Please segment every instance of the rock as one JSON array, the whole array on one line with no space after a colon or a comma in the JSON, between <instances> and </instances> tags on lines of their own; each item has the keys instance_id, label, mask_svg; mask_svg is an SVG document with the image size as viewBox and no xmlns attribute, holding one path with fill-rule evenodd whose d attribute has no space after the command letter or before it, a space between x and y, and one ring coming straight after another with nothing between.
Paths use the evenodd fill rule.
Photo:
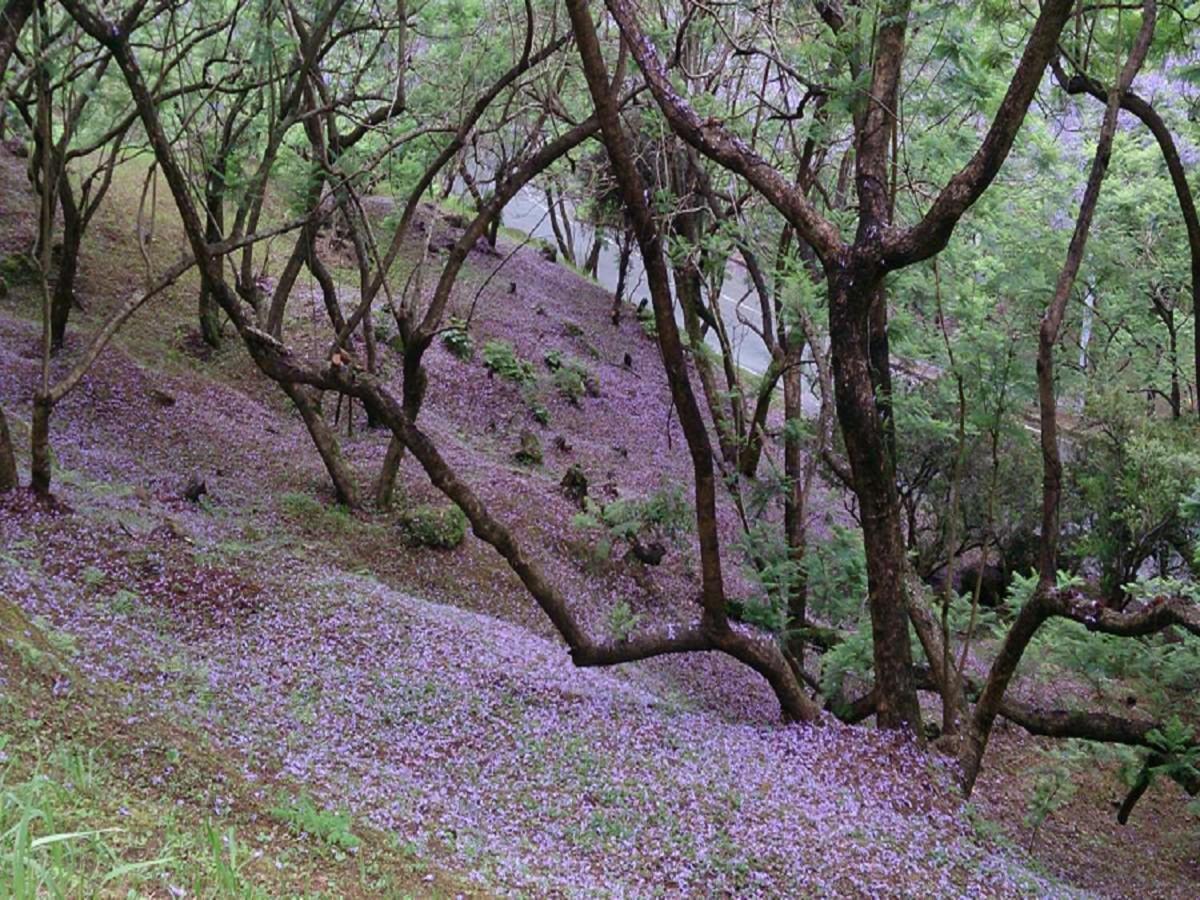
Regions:
<instances>
[{"instance_id":1,"label":"rock","mask_svg":"<svg viewBox=\"0 0 1200 900\"><path fill-rule=\"evenodd\" d=\"M193 503L198 503L201 496L208 494L206 483L204 479L197 475L193 475L189 479L184 488L182 496L187 500Z\"/></svg>"},{"instance_id":2,"label":"rock","mask_svg":"<svg viewBox=\"0 0 1200 900\"><path fill-rule=\"evenodd\" d=\"M518 462L529 465L540 465L544 459L540 440L535 433L527 429L521 432L519 448L513 456Z\"/></svg>"},{"instance_id":3,"label":"rock","mask_svg":"<svg viewBox=\"0 0 1200 900\"><path fill-rule=\"evenodd\" d=\"M631 545L630 552L633 556L645 565L656 566L660 564L666 553L666 548L660 541L654 541L644 544L636 538Z\"/></svg>"},{"instance_id":4,"label":"rock","mask_svg":"<svg viewBox=\"0 0 1200 900\"><path fill-rule=\"evenodd\" d=\"M176 402L176 398L172 395L158 388L150 388L149 393L152 400L157 404L164 407L169 407L174 406Z\"/></svg>"},{"instance_id":5,"label":"rock","mask_svg":"<svg viewBox=\"0 0 1200 900\"><path fill-rule=\"evenodd\" d=\"M581 466L576 463L569 467L561 480L560 485L565 495L574 503L582 508L588 492L588 479Z\"/></svg>"},{"instance_id":6,"label":"rock","mask_svg":"<svg viewBox=\"0 0 1200 900\"><path fill-rule=\"evenodd\" d=\"M629 451L627 447L619 445L614 445L612 449L616 453L622 457L627 459L629 456Z\"/></svg>"},{"instance_id":7,"label":"rock","mask_svg":"<svg viewBox=\"0 0 1200 900\"><path fill-rule=\"evenodd\" d=\"M543 259L552 263L556 262L557 258L557 252L556 248L547 245L540 248L539 252Z\"/></svg>"},{"instance_id":8,"label":"rock","mask_svg":"<svg viewBox=\"0 0 1200 900\"><path fill-rule=\"evenodd\" d=\"M511 295L516 294L517 285L515 281L511 281L510 280L507 293Z\"/></svg>"},{"instance_id":9,"label":"rock","mask_svg":"<svg viewBox=\"0 0 1200 900\"><path fill-rule=\"evenodd\" d=\"M573 448L569 441L561 433L555 436L553 443L556 449L563 453L572 453Z\"/></svg>"},{"instance_id":10,"label":"rock","mask_svg":"<svg viewBox=\"0 0 1200 900\"><path fill-rule=\"evenodd\" d=\"M633 366L633 360L631 354L625 351L623 359L623 364L626 369L632 370Z\"/></svg>"},{"instance_id":11,"label":"rock","mask_svg":"<svg viewBox=\"0 0 1200 900\"><path fill-rule=\"evenodd\" d=\"M444 216L444 220L447 225L453 228L461 229L465 229L468 225L466 217L460 214L454 213L449 213Z\"/></svg>"}]
</instances>

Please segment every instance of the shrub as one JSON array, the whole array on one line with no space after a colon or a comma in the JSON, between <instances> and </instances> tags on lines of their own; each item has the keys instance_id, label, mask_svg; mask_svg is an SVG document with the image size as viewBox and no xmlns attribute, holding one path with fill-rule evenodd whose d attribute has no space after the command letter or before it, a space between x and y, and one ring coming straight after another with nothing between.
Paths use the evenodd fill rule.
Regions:
<instances>
[{"instance_id":1,"label":"shrub","mask_svg":"<svg viewBox=\"0 0 1200 900\"><path fill-rule=\"evenodd\" d=\"M470 360L474 355L475 350L473 340L466 329L466 324L463 320L456 318L451 318L449 326L443 334L443 344L452 355L461 360Z\"/></svg>"},{"instance_id":2,"label":"shrub","mask_svg":"<svg viewBox=\"0 0 1200 900\"><path fill-rule=\"evenodd\" d=\"M399 526L408 546L420 546L438 549L452 549L461 544L465 537L467 522L466 516L458 506L440 507L424 504L404 510L400 515Z\"/></svg>"},{"instance_id":3,"label":"shrub","mask_svg":"<svg viewBox=\"0 0 1200 900\"><path fill-rule=\"evenodd\" d=\"M536 378L533 366L530 362L519 357L511 344L501 340L493 340L485 343L482 349L483 362L488 369L503 378L521 384L532 384Z\"/></svg>"},{"instance_id":4,"label":"shrub","mask_svg":"<svg viewBox=\"0 0 1200 900\"><path fill-rule=\"evenodd\" d=\"M582 528L602 528L608 533L597 546L598 553L605 558L611 555L613 544L620 539L631 545L637 541L663 540L679 545L683 536L693 528L693 512L680 486L666 484L647 497L639 499L619 499L602 506L584 497L584 511L573 518L573 525Z\"/></svg>"},{"instance_id":5,"label":"shrub","mask_svg":"<svg viewBox=\"0 0 1200 900\"><path fill-rule=\"evenodd\" d=\"M632 634L640 620L641 616L632 612L628 602L620 601L610 611L608 619L608 629L613 638L619 641L626 641Z\"/></svg>"}]
</instances>

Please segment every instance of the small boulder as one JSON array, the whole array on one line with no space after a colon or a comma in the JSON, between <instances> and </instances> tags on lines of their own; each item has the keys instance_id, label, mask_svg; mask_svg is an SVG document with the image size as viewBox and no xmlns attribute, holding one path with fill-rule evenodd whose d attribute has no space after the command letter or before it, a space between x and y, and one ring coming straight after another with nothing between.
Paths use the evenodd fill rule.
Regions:
<instances>
[{"instance_id":1,"label":"small boulder","mask_svg":"<svg viewBox=\"0 0 1200 900\"><path fill-rule=\"evenodd\" d=\"M176 402L176 398L167 392L157 388L150 388L149 393L152 400L158 405L164 407L169 407L174 406Z\"/></svg>"},{"instance_id":2,"label":"small boulder","mask_svg":"<svg viewBox=\"0 0 1200 900\"><path fill-rule=\"evenodd\" d=\"M588 492L588 479L581 466L576 463L569 467L560 483L561 488L566 496L574 503L582 508Z\"/></svg>"},{"instance_id":3,"label":"small boulder","mask_svg":"<svg viewBox=\"0 0 1200 900\"><path fill-rule=\"evenodd\" d=\"M557 249L551 246L545 245L540 248L540 254L544 260L553 263L557 261Z\"/></svg>"},{"instance_id":4,"label":"small boulder","mask_svg":"<svg viewBox=\"0 0 1200 900\"><path fill-rule=\"evenodd\" d=\"M200 497L207 494L208 492L205 480L198 475L192 475L187 482L182 493L183 498L193 503L199 503Z\"/></svg>"},{"instance_id":5,"label":"small boulder","mask_svg":"<svg viewBox=\"0 0 1200 900\"><path fill-rule=\"evenodd\" d=\"M666 553L666 548L660 541L651 541L644 544L636 538L631 545L630 552L633 556L645 565L656 566L660 564Z\"/></svg>"}]
</instances>

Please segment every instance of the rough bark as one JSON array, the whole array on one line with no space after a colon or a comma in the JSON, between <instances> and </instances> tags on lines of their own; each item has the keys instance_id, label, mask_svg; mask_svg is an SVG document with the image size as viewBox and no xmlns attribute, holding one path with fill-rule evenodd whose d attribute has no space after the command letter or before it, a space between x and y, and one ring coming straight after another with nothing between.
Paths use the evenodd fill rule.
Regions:
<instances>
[{"instance_id":1,"label":"rough bark","mask_svg":"<svg viewBox=\"0 0 1200 900\"><path fill-rule=\"evenodd\" d=\"M342 456L336 437L323 418L319 407L306 389L296 385L281 381L280 386L293 402L300 414L333 483L338 502L353 509L360 505L358 492L354 477Z\"/></svg>"},{"instance_id":2,"label":"rough bark","mask_svg":"<svg viewBox=\"0 0 1200 900\"><path fill-rule=\"evenodd\" d=\"M58 190L59 204L62 213L63 225L61 251L51 303L51 348L56 352L62 348L70 313L75 301L75 286L77 279L79 260L85 224L71 185L65 172L61 176Z\"/></svg>"},{"instance_id":3,"label":"rough bark","mask_svg":"<svg viewBox=\"0 0 1200 900\"><path fill-rule=\"evenodd\" d=\"M920 728L919 706L913 679L904 570L905 556L900 505L890 451L887 447L871 371L871 361L866 338L871 299L876 289L870 271L856 265L831 279L829 313L831 347L837 412L850 464L866 550L877 703L877 722L882 728Z\"/></svg>"},{"instance_id":4,"label":"rough bark","mask_svg":"<svg viewBox=\"0 0 1200 900\"><path fill-rule=\"evenodd\" d=\"M18 477L16 465L15 454L6 416L2 408L0 408L0 494L6 493L18 487Z\"/></svg>"}]
</instances>

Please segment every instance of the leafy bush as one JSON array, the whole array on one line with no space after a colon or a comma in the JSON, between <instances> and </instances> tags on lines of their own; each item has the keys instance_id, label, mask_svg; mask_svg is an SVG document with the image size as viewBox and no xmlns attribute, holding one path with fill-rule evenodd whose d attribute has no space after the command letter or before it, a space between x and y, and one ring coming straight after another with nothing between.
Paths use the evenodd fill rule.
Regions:
<instances>
[{"instance_id":1,"label":"leafy bush","mask_svg":"<svg viewBox=\"0 0 1200 900\"><path fill-rule=\"evenodd\" d=\"M467 518L460 508L455 505L441 508L423 504L406 509L400 513L399 526L408 546L420 546L438 549L453 549L463 542L466 532Z\"/></svg>"},{"instance_id":2,"label":"leafy bush","mask_svg":"<svg viewBox=\"0 0 1200 900\"><path fill-rule=\"evenodd\" d=\"M646 541L657 539L669 541L678 545L683 535L692 529L694 521L692 508L685 498L682 486L665 484L651 495L640 499L619 499L602 506L588 498L584 500L584 511L574 517L573 524L580 528L602 528L608 534L596 547L606 559L611 555L613 542L622 540L631 543L638 540Z\"/></svg>"},{"instance_id":3,"label":"leafy bush","mask_svg":"<svg viewBox=\"0 0 1200 900\"><path fill-rule=\"evenodd\" d=\"M822 544L810 544L805 552L804 567L807 580L808 606L811 613L834 628L855 622L864 611L867 592L867 574L865 552L860 531L834 525L830 541Z\"/></svg>"},{"instance_id":4,"label":"leafy bush","mask_svg":"<svg viewBox=\"0 0 1200 900\"><path fill-rule=\"evenodd\" d=\"M474 355L475 349L473 340L466 329L466 324L463 320L456 318L451 318L450 325L443 334L443 344L451 354L461 360L470 360Z\"/></svg>"},{"instance_id":5,"label":"leafy bush","mask_svg":"<svg viewBox=\"0 0 1200 900\"><path fill-rule=\"evenodd\" d=\"M585 395L596 397L600 395L599 385L595 377L586 364L577 359L565 357L561 350L550 350L544 357L544 362L547 368L552 374L552 381L557 390L565 396L571 403L578 405L579 400Z\"/></svg>"},{"instance_id":6,"label":"leafy bush","mask_svg":"<svg viewBox=\"0 0 1200 900\"><path fill-rule=\"evenodd\" d=\"M503 378L524 385L533 383L536 377L532 363L519 357L511 344L501 340L493 340L485 343L482 349L483 362L488 369Z\"/></svg>"}]
</instances>

